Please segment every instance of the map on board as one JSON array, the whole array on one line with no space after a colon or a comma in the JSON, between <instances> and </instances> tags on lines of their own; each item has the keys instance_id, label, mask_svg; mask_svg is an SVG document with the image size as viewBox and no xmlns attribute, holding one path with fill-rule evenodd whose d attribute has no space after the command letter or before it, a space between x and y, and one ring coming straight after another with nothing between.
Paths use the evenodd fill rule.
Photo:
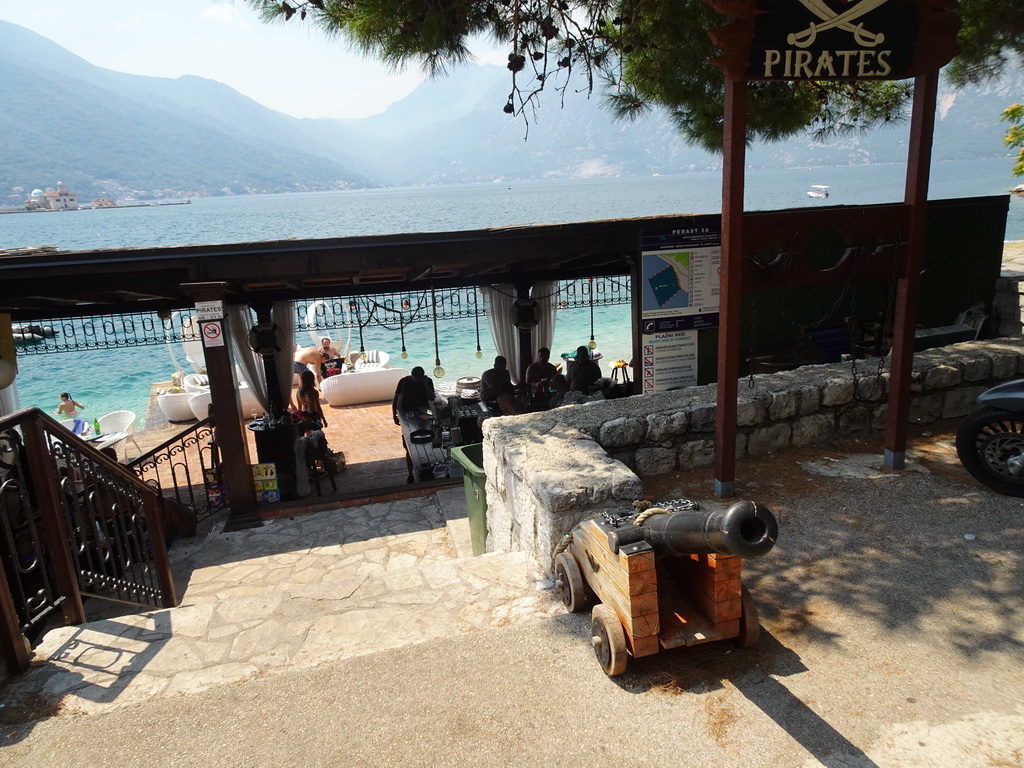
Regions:
<instances>
[{"instance_id":1,"label":"map on board","mask_svg":"<svg viewBox=\"0 0 1024 768\"><path fill-rule=\"evenodd\" d=\"M647 280L658 308L689 308L690 288L690 268L691 252L675 252L673 253L658 253L644 265L649 268L653 267L658 271L647 275Z\"/></svg>"}]
</instances>

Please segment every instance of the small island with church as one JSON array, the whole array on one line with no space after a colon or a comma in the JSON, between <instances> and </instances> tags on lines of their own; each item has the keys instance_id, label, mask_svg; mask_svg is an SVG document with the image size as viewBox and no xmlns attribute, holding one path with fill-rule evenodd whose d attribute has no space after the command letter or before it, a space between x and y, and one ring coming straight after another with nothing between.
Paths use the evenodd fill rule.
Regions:
<instances>
[{"instance_id":1,"label":"small island with church","mask_svg":"<svg viewBox=\"0 0 1024 768\"><path fill-rule=\"evenodd\" d=\"M66 189L61 181L57 181L57 188L34 189L22 207L0 210L1 213L44 212L141 207L190 204L191 200L187 198L146 202L139 202L132 199L118 202L106 197L95 198L87 204L80 204L77 194Z\"/></svg>"}]
</instances>

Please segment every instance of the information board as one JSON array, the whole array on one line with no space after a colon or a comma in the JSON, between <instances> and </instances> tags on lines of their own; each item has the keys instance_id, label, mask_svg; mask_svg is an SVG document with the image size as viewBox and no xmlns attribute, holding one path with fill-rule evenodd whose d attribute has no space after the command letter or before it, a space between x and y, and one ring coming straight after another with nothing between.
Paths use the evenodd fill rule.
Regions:
<instances>
[{"instance_id":1,"label":"information board","mask_svg":"<svg viewBox=\"0 0 1024 768\"><path fill-rule=\"evenodd\" d=\"M700 225L644 230L642 234L641 289L641 329L642 363L634 368L640 371L643 393L696 385L698 381L697 350L697 330L719 326L721 250L721 231L717 221L712 225Z\"/></svg>"}]
</instances>

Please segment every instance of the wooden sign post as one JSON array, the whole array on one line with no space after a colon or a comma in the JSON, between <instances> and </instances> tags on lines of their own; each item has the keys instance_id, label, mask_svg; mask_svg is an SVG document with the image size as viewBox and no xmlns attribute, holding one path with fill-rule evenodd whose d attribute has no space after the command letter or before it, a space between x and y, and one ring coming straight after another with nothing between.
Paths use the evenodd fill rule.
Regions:
<instances>
[{"instance_id":1,"label":"wooden sign post","mask_svg":"<svg viewBox=\"0 0 1024 768\"><path fill-rule=\"evenodd\" d=\"M711 61L725 73L722 270L715 456L715 494L722 498L735 495L735 448L744 247L743 232L743 196L746 131L746 90L748 81L854 81L916 78L905 201L910 215L906 223L907 249L897 253L899 274L885 445L885 464L895 470L904 467L910 378L919 284L938 70L954 56L959 20L952 11L952 0L860 0L854 3L837 0L706 0L728 23L710 33L711 40L723 53Z\"/></svg>"}]
</instances>

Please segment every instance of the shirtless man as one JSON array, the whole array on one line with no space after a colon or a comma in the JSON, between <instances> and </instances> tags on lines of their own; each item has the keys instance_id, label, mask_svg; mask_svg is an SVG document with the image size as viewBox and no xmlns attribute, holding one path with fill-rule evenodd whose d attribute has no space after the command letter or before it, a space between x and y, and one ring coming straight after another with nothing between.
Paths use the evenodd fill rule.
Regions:
<instances>
[{"instance_id":1,"label":"shirtless man","mask_svg":"<svg viewBox=\"0 0 1024 768\"><path fill-rule=\"evenodd\" d=\"M307 365L312 365L316 376L317 386L322 381L321 364L326 360L331 359L329 353L321 348L311 346L298 350L295 354L293 359L294 363L294 371L297 377L302 371L307 370Z\"/></svg>"},{"instance_id":2,"label":"shirtless man","mask_svg":"<svg viewBox=\"0 0 1024 768\"><path fill-rule=\"evenodd\" d=\"M321 338L321 351L326 353L329 355L328 359L337 359L341 357L339 350L335 347L333 345L330 338Z\"/></svg>"}]
</instances>

